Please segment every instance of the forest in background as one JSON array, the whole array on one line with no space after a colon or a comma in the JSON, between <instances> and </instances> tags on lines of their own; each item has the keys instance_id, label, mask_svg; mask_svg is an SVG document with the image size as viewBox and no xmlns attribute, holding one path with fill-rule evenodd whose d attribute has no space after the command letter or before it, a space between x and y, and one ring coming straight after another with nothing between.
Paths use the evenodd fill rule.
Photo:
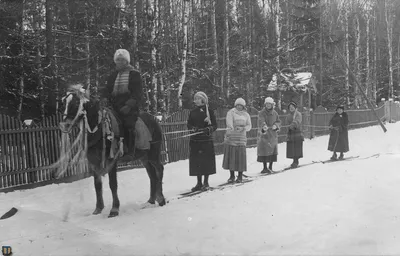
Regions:
<instances>
[{"instance_id":1,"label":"forest in background","mask_svg":"<svg viewBox=\"0 0 400 256\"><path fill-rule=\"evenodd\" d=\"M314 108L319 105L329 108L342 104L354 108L366 105L355 79L365 88L365 93L372 102L378 102L382 98L397 98L400 79L400 30L399 21L400 1L392 0L195 0L65 0L0 0L0 113L23 119L31 118L39 120L58 111L60 107L60 99L69 83L82 83L96 94L114 67L113 56L116 49L123 48L130 50L132 64L141 72L144 83L145 106L149 112L166 116L183 108L191 108L193 92L201 90L207 93L212 108L231 107L237 97L243 97L250 106L260 108L265 97L272 96L283 107L291 100L298 101L300 92L293 90L274 92L266 91L274 73L288 72L312 72L317 90L313 92L310 103L306 96L305 104ZM340 53L356 76L352 76L340 60Z\"/></svg>"}]
</instances>

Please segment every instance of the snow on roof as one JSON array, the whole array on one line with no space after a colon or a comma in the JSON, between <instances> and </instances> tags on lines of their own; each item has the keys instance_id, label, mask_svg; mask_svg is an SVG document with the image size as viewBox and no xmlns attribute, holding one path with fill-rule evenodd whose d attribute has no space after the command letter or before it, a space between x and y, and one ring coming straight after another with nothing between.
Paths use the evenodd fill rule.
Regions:
<instances>
[{"instance_id":1,"label":"snow on roof","mask_svg":"<svg viewBox=\"0 0 400 256\"><path fill-rule=\"evenodd\" d=\"M285 91L289 89L294 89L298 91L302 91L304 92L308 90L308 89L312 89L316 90L315 86L313 82L310 83L310 82L312 78L312 73L308 72L301 72L297 73L280 73L281 80L279 86L277 84L277 74L274 74L272 79L269 85L267 90L269 91L273 91L280 90Z\"/></svg>"}]
</instances>

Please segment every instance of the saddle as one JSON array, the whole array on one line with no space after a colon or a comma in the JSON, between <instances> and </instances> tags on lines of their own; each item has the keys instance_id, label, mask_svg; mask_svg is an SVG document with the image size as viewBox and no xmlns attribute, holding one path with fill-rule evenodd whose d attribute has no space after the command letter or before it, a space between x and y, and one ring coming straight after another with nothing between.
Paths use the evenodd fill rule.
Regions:
<instances>
[{"instance_id":1,"label":"saddle","mask_svg":"<svg viewBox=\"0 0 400 256\"><path fill-rule=\"evenodd\" d=\"M117 152L119 148L119 143L117 143L118 139L121 134L121 129L125 128L121 126L122 122L117 115L113 110L108 108L104 108L103 116L105 125L105 131L106 137L111 143L110 158L114 158L114 157ZM150 149L150 141L152 141L152 136L148 128L140 116L139 116L135 124L135 130L134 134L135 138L135 148L142 150L146 150ZM123 141L127 144L128 142ZM130 152L124 152L127 153L132 153Z\"/></svg>"}]
</instances>

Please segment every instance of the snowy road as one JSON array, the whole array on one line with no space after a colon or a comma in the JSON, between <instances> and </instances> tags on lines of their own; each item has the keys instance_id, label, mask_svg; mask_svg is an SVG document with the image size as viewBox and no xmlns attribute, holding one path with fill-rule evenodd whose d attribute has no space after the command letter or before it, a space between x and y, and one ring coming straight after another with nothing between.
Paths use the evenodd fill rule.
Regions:
<instances>
[{"instance_id":1,"label":"snowy road","mask_svg":"<svg viewBox=\"0 0 400 256\"><path fill-rule=\"evenodd\" d=\"M142 169L119 173L119 191L121 203L120 217L107 219L111 204L111 197L108 186L104 186L104 196L106 207L102 215L94 216L90 215L96 205L92 178L70 184L52 185L32 190L20 191L0 195L0 215L14 206L20 210L13 218L0 221L0 245L11 245L15 255L214 255L378 255L400 255L400 172L398 167L400 158L400 123L388 125L386 134L377 126L349 131L350 151L347 155L359 155L364 158L381 152L379 157L323 164L315 164L280 174L262 178L239 187L206 193L201 196L178 200L172 200L177 194L192 187L196 179L188 177L188 160L165 165L164 194L171 201L166 207L140 209L141 204L148 199L149 183L146 172ZM326 150L328 137L324 136L304 142L304 156L300 163L329 159L331 153ZM248 174L259 173L262 164L256 163L256 149L248 149ZM219 166L218 173L210 178L210 185L214 186L225 181L230 175ZM290 165L290 160L285 159L285 144L280 144L278 161L274 169ZM221 166L223 156L217 156L217 165Z\"/></svg>"}]
</instances>

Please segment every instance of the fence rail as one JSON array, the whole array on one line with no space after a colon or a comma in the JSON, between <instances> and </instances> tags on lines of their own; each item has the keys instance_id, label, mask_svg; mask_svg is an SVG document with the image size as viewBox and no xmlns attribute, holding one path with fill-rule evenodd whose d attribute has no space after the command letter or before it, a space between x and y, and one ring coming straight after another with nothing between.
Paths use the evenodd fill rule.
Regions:
<instances>
[{"instance_id":1,"label":"fence rail","mask_svg":"<svg viewBox=\"0 0 400 256\"><path fill-rule=\"evenodd\" d=\"M62 116L58 115L49 117L33 127L27 127L19 121L9 116L0 115L0 191L19 188L31 184L45 184L61 182L53 177L53 170L50 166L58 160L60 153L59 147L61 139L61 133L58 126ZM172 115L160 123L163 131L162 162L167 163L188 159L189 155L189 137L181 137L188 134L186 123L190 110L183 110ZM322 107L319 107L313 111L302 109L303 119L302 127L306 138L329 134L328 123L334 112L329 112ZM347 110L350 122L350 130L378 124L372 112L368 109ZM226 128L225 119L228 109L216 109L217 123L219 128L214 134L215 153L223 154L223 142ZM400 121L400 105L393 102L387 102L379 105L376 109L377 114L382 120L391 121ZM257 139L257 132L258 110L249 107L248 111L251 117L253 127L248 134L248 147L256 147ZM75 168L70 168L61 180L73 180L89 176L88 170L79 170ZM286 139L287 127L286 121L287 113L279 112L282 125L278 140L282 142ZM118 167L122 169L142 167L139 161L131 162L119 163ZM76 128L72 133L74 137L78 132Z\"/></svg>"}]
</instances>

